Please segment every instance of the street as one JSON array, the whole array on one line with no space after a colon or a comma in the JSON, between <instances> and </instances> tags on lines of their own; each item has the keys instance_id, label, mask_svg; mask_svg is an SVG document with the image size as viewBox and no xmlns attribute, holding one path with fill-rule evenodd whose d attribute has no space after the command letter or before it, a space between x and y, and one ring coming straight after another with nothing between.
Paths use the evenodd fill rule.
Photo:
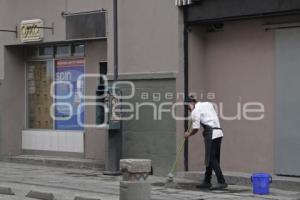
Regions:
<instances>
[{"instance_id":1,"label":"street","mask_svg":"<svg viewBox=\"0 0 300 200\"><path fill-rule=\"evenodd\" d=\"M0 162L0 187L10 187L15 194L16 195L0 195L0 199L11 200L16 200L33 199L24 197L30 191L34 191L48 193L53 193L53 194L57 200L72 200L76 197L80 197L88 199L115 200L119 199L119 182L122 177L113 177L103 176L101 172L96 170L72 169L68 168L48 167ZM300 200L300 192L294 192L271 189L271 195L263 196L252 195L251 188L230 185L228 190L220 192L200 191L194 188L192 183L186 182L184 180L180 180L181 184L177 184L182 188L167 188L163 186L166 178L150 177L149 181L153 182L152 195L152 200L180 200L185 199L189 200L214 199L214 200L221 199L273 199L280 200L284 199L291 200Z\"/></svg>"}]
</instances>

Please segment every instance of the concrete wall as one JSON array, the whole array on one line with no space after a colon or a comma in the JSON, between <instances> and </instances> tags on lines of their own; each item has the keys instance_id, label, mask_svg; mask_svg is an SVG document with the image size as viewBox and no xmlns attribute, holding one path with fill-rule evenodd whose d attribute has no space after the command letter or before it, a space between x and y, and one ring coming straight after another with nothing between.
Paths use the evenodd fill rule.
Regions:
<instances>
[{"instance_id":1,"label":"concrete wall","mask_svg":"<svg viewBox=\"0 0 300 200\"><path fill-rule=\"evenodd\" d=\"M200 98L201 94L205 92L204 77L205 77L204 71L205 59L205 28L201 26L196 26L192 28L192 32L189 35L189 90L191 93L195 93L197 98ZM202 134L196 134L193 138L189 140L189 154L190 170L192 171L196 170L203 169L203 165L204 157L203 148L199 144L203 144Z\"/></svg>"},{"instance_id":2,"label":"concrete wall","mask_svg":"<svg viewBox=\"0 0 300 200\"><path fill-rule=\"evenodd\" d=\"M9 47L5 49L4 59L5 57L6 74L6 78L0 86L0 113L1 117L0 126L0 133L1 137L0 142L0 150L1 156L6 155L18 155L21 151L21 145L22 137L21 133L25 126L25 85L24 87L25 79L25 68L23 60L23 49L19 47Z\"/></svg>"},{"instance_id":3,"label":"concrete wall","mask_svg":"<svg viewBox=\"0 0 300 200\"><path fill-rule=\"evenodd\" d=\"M199 31L199 28L192 28L190 35L190 50L198 48L198 53L190 52L191 71L190 74L203 74L198 77L192 76L191 84L192 83L190 90L196 89L196 92L204 91L204 101L208 92L214 92L216 95L215 103L223 102L223 115L229 117L237 116L238 104L242 105L248 102L261 102L264 106L265 111L263 119L258 121L250 121L243 118L230 121L225 119L221 121L225 134L222 150L222 165L224 170L250 172L257 171L262 171L273 172L274 156L274 81L275 59L275 44L274 33L265 31L262 26L264 20L256 20L252 21L243 21L229 22L225 23L223 32L208 33ZM199 155L204 153L203 144L198 137L194 143L200 143L201 147L192 146L191 156L191 165L193 169L200 169L203 165L203 158ZM261 114L254 114L255 117ZM200 78L202 77L202 87Z\"/></svg>"},{"instance_id":4,"label":"concrete wall","mask_svg":"<svg viewBox=\"0 0 300 200\"><path fill-rule=\"evenodd\" d=\"M147 0L123 0L119 1L119 69L120 73L137 72L177 71L179 58L179 39L182 35L179 31L179 12L173 1Z\"/></svg>"},{"instance_id":5,"label":"concrete wall","mask_svg":"<svg viewBox=\"0 0 300 200\"><path fill-rule=\"evenodd\" d=\"M174 3L174 1L144 0L123 0L118 2L119 9L118 13L119 17L119 70L120 74L135 74L138 76L141 74L148 74L155 77L150 82L142 77L139 81L134 80L140 90L148 90L148 88L157 88L157 90L162 92L168 89L160 86L174 87L174 91L183 92L183 63L182 59L183 53L182 39L183 34L181 13ZM139 121L136 122L124 123L124 157L144 157L153 159L155 174L165 175L170 168L175 155L175 145L181 141L183 133L183 121L176 122L165 117L161 122L154 123L152 120L147 124L148 117L144 114L142 119L143 123ZM176 80L171 81L169 80L165 83L160 80L155 81L157 75L162 72L168 72L177 73ZM182 110L178 109L177 112L182 115ZM109 73L112 73L113 68L109 68ZM159 73L154 76L153 73ZM164 126L170 126L169 128Z\"/></svg>"},{"instance_id":6,"label":"concrete wall","mask_svg":"<svg viewBox=\"0 0 300 200\"><path fill-rule=\"evenodd\" d=\"M100 162L104 162L105 142L105 135L107 134L107 130L103 129L87 128L85 131L85 156L86 158L99 160ZM107 44L106 39L102 41L92 42L88 42L86 45L86 65L85 72L89 74L99 74L99 62L107 60ZM94 96L97 87L99 83L97 78L86 78L86 88L85 86L86 95L90 96ZM90 106L85 108L85 118L87 124L96 124L96 113L95 106ZM96 102L93 100L86 100L86 102Z\"/></svg>"},{"instance_id":7,"label":"concrete wall","mask_svg":"<svg viewBox=\"0 0 300 200\"><path fill-rule=\"evenodd\" d=\"M159 113L159 106L163 103L169 102L171 105L164 105L162 109L171 109L172 103L176 102L175 95L176 90L175 85L175 79L167 78L169 79L156 79L152 80L146 79L134 80L135 88L135 94L133 98L128 100L123 100L123 102L131 103L134 107L134 111L127 114L134 114L134 119L123 121L123 125L122 129L123 133L123 158L140 158L151 159L155 175L166 175L169 171L172 164L175 158L176 152L176 124L170 112ZM124 87L122 91L125 96L131 93L131 89ZM166 98L165 93L169 93L173 94L173 98L171 99ZM154 103L155 108L153 106L148 103ZM147 93L148 98L145 97Z\"/></svg>"},{"instance_id":8,"label":"concrete wall","mask_svg":"<svg viewBox=\"0 0 300 200\"><path fill-rule=\"evenodd\" d=\"M1 0L0 3L1 3L0 10L0 25L1 29L6 29L13 30L17 27L14 26L18 25L15 23L15 15L11 16L10 13L15 13L15 10L13 2L15 1L5 0ZM14 41L16 37L14 33L12 33L0 32L0 80L3 79L4 79L4 45L5 43ZM12 20L13 22L9 21ZM6 17L9 16L11 17Z\"/></svg>"}]
</instances>

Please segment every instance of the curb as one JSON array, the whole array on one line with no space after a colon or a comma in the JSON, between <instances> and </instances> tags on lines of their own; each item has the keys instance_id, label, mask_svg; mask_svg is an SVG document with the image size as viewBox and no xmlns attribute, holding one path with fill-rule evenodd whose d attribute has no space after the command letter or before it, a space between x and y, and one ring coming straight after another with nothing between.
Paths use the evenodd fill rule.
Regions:
<instances>
[{"instance_id":1,"label":"curb","mask_svg":"<svg viewBox=\"0 0 300 200\"><path fill-rule=\"evenodd\" d=\"M2 159L2 161L12 163L26 164L44 166L69 168L82 169L95 169L102 170L104 169L104 165L99 163L98 162L94 160L84 159L70 159L54 157L46 156L40 157L30 156L26 156L20 155L22 156L14 156Z\"/></svg>"},{"instance_id":2,"label":"curb","mask_svg":"<svg viewBox=\"0 0 300 200\"><path fill-rule=\"evenodd\" d=\"M300 177L286 177L274 175L272 175L273 180L270 186L271 188L285 190L300 192ZM235 185L252 186L251 181L251 174L243 173L226 172L225 171L224 176L226 180L229 185ZM180 178L194 181L201 182L204 178L204 172L178 172L176 176L178 178ZM214 175L211 182L216 183L217 181L215 176Z\"/></svg>"}]
</instances>

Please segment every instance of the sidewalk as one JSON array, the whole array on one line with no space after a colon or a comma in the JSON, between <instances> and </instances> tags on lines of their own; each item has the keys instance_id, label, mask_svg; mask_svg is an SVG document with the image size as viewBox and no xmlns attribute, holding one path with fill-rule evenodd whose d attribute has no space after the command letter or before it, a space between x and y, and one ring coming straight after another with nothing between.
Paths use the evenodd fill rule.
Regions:
<instances>
[{"instance_id":1,"label":"sidewalk","mask_svg":"<svg viewBox=\"0 0 300 200\"><path fill-rule=\"evenodd\" d=\"M47 193L51 193L55 196L57 200L72 200L76 197L81 197L105 200L119 200L119 182L122 177L115 177L103 176L100 170L79 169L69 168L50 167L12 163L0 162L0 187L10 187L15 194L11 196L5 195L0 195L0 199L11 200L30 200L30 198L25 198L25 195L30 191L35 191ZM152 200L191 200L212 199L216 200L220 199L252 199L271 199L280 200L284 199L291 200L300 200L300 192L296 192L271 189L271 195L265 196L257 196L252 194L250 187L235 185L230 185L229 190L220 192L202 191L195 189L195 182L187 179L176 179L176 184L169 188L165 187L164 184L166 179L159 177L150 177L150 181L153 183L152 196Z\"/></svg>"},{"instance_id":2,"label":"sidewalk","mask_svg":"<svg viewBox=\"0 0 300 200\"><path fill-rule=\"evenodd\" d=\"M103 170L104 166L98 163L98 161L86 159L77 158L61 157L50 156L30 155L18 155L20 156L15 156L8 158L4 161L8 162L26 164L43 166L54 167L62 167L82 169L86 169ZM300 177L294 178L296 177L292 177L280 176L272 175L273 182L271 187L278 189L294 191L300 191ZM251 174L247 173L235 172L223 172L227 182L231 185L236 185L251 186ZM187 172L181 172L177 173L177 178L185 179L197 182L203 180L203 176L204 172L196 171L191 171ZM213 181L216 181L214 176Z\"/></svg>"},{"instance_id":3,"label":"sidewalk","mask_svg":"<svg viewBox=\"0 0 300 200\"><path fill-rule=\"evenodd\" d=\"M272 188L274 188L284 190L300 192L300 177L291 177L283 176L271 175L272 177L272 185L271 183ZM248 173L234 172L224 172L224 176L229 185L236 185L251 186L251 177L252 175ZM193 181L198 181L203 180L204 176L204 172L201 172L195 171L193 172L179 172L176 177L180 178L185 179ZM214 175L213 180L213 182L216 182L216 179Z\"/></svg>"}]
</instances>

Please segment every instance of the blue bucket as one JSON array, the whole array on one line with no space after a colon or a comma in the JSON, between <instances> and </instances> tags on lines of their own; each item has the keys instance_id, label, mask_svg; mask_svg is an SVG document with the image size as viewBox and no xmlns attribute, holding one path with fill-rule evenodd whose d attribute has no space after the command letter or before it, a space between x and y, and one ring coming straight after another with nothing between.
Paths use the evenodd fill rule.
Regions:
<instances>
[{"instance_id":1,"label":"blue bucket","mask_svg":"<svg viewBox=\"0 0 300 200\"><path fill-rule=\"evenodd\" d=\"M253 188L253 193L256 194L262 195L266 195L270 193L269 190L269 186L272 182L272 178L270 174L264 173L256 173L251 176L251 180Z\"/></svg>"}]
</instances>

